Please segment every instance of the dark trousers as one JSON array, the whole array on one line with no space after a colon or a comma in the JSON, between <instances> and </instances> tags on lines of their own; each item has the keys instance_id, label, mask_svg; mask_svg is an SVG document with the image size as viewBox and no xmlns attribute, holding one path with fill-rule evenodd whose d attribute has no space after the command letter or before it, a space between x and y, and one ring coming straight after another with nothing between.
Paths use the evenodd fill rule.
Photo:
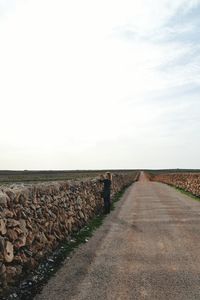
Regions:
<instances>
[{"instance_id":1,"label":"dark trousers","mask_svg":"<svg viewBox=\"0 0 200 300\"><path fill-rule=\"evenodd\" d=\"M110 193L106 193L105 195L104 193L104 213L110 213L110 205L111 207L110 200Z\"/></svg>"}]
</instances>

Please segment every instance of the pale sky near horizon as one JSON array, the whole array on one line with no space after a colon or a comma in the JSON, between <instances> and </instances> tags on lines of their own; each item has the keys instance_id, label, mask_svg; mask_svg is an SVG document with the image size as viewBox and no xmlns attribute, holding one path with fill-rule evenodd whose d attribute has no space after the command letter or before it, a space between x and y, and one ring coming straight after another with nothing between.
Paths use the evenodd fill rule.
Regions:
<instances>
[{"instance_id":1,"label":"pale sky near horizon","mask_svg":"<svg viewBox=\"0 0 200 300\"><path fill-rule=\"evenodd\" d=\"M200 168L200 12L200 0L84 0L17 0L0 0L0 106L1 110L0 125L0 169L57 169L180 168Z\"/></svg>"}]
</instances>

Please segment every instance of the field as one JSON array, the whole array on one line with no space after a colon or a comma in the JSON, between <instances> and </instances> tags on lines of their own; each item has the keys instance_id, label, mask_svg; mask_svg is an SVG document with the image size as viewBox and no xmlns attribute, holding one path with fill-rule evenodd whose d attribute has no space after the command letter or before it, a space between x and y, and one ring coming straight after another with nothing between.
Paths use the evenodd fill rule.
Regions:
<instances>
[{"instance_id":1,"label":"field","mask_svg":"<svg viewBox=\"0 0 200 300\"><path fill-rule=\"evenodd\" d=\"M22 171L2 170L0 172L0 185L4 184L21 183L31 183L35 182L54 181L71 180L80 179L98 176L105 173L106 171L110 171L113 173L124 173L139 171L139 170L127 169L129 170L121 169L116 170L55 170L46 170L32 171L26 170ZM151 174L156 175L168 173L200 173L200 169L163 169L153 170L147 169L143 170Z\"/></svg>"},{"instance_id":2,"label":"field","mask_svg":"<svg viewBox=\"0 0 200 300\"><path fill-rule=\"evenodd\" d=\"M146 171L148 173L155 175L170 173L200 173L200 169L180 169L176 168L178 169L151 169L153 170L149 169L143 170Z\"/></svg>"},{"instance_id":3,"label":"field","mask_svg":"<svg viewBox=\"0 0 200 300\"><path fill-rule=\"evenodd\" d=\"M36 182L53 181L72 180L85 178L99 176L100 174L104 174L106 171L110 171L113 173L122 173L135 172L135 170L82 170L54 171L48 170L50 171L30 171L26 170L22 171L9 171L5 170L5 171L1 170L3 171L0 171L0 185L4 184L19 183L31 183Z\"/></svg>"}]
</instances>

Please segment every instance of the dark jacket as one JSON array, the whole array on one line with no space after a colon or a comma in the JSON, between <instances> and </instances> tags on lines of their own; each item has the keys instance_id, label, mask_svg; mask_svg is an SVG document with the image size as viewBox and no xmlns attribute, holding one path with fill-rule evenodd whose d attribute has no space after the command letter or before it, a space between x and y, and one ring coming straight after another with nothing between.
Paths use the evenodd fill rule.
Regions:
<instances>
[{"instance_id":1,"label":"dark jacket","mask_svg":"<svg viewBox=\"0 0 200 300\"><path fill-rule=\"evenodd\" d=\"M103 192L101 193L103 193L103 197L110 195L111 189L111 180L107 179L104 179L99 181L104 184L103 188Z\"/></svg>"}]
</instances>

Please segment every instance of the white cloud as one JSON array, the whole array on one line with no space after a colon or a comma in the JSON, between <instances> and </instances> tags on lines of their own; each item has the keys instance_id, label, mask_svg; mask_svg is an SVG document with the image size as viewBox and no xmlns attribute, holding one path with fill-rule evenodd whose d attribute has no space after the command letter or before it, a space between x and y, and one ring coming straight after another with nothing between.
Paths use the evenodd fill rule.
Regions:
<instances>
[{"instance_id":1,"label":"white cloud","mask_svg":"<svg viewBox=\"0 0 200 300\"><path fill-rule=\"evenodd\" d=\"M16 15L1 19L0 38L1 42L0 53L0 74L1 136L0 143L1 147L0 168L20 168L24 169L37 168L78 168L135 167L153 166L153 158L157 158L155 147L162 147L163 139L168 133L168 143L174 144L174 136L170 139L171 121L170 114L174 116L178 113L180 106L168 107L166 93L170 90L189 83L199 85L199 70L196 55L190 64L181 63L181 59L191 54L194 46L178 41L168 41L169 37L176 32L183 34L194 31L195 27L191 24L182 28L178 25L168 26L169 20L182 10L184 14L200 2L183 0L169 1L128 1L65 1L30 0L28 1L18 1ZM197 95L185 97L180 92L178 96L185 104ZM188 108L184 104L181 112L185 117ZM168 125L162 125L162 117L167 119ZM162 156L156 163L162 168ZM159 94L159 99L155 103L153 97ZM152 153L145 155L144 147ZM199 146L193 134L194 145ZM165 161L170 165L171 155ZM195 112L190 108L190 118ZM188 167L194 163L188 161ZM195 111L198 107L198 102L195 106Z\"/></svg>"}]
</instances>

